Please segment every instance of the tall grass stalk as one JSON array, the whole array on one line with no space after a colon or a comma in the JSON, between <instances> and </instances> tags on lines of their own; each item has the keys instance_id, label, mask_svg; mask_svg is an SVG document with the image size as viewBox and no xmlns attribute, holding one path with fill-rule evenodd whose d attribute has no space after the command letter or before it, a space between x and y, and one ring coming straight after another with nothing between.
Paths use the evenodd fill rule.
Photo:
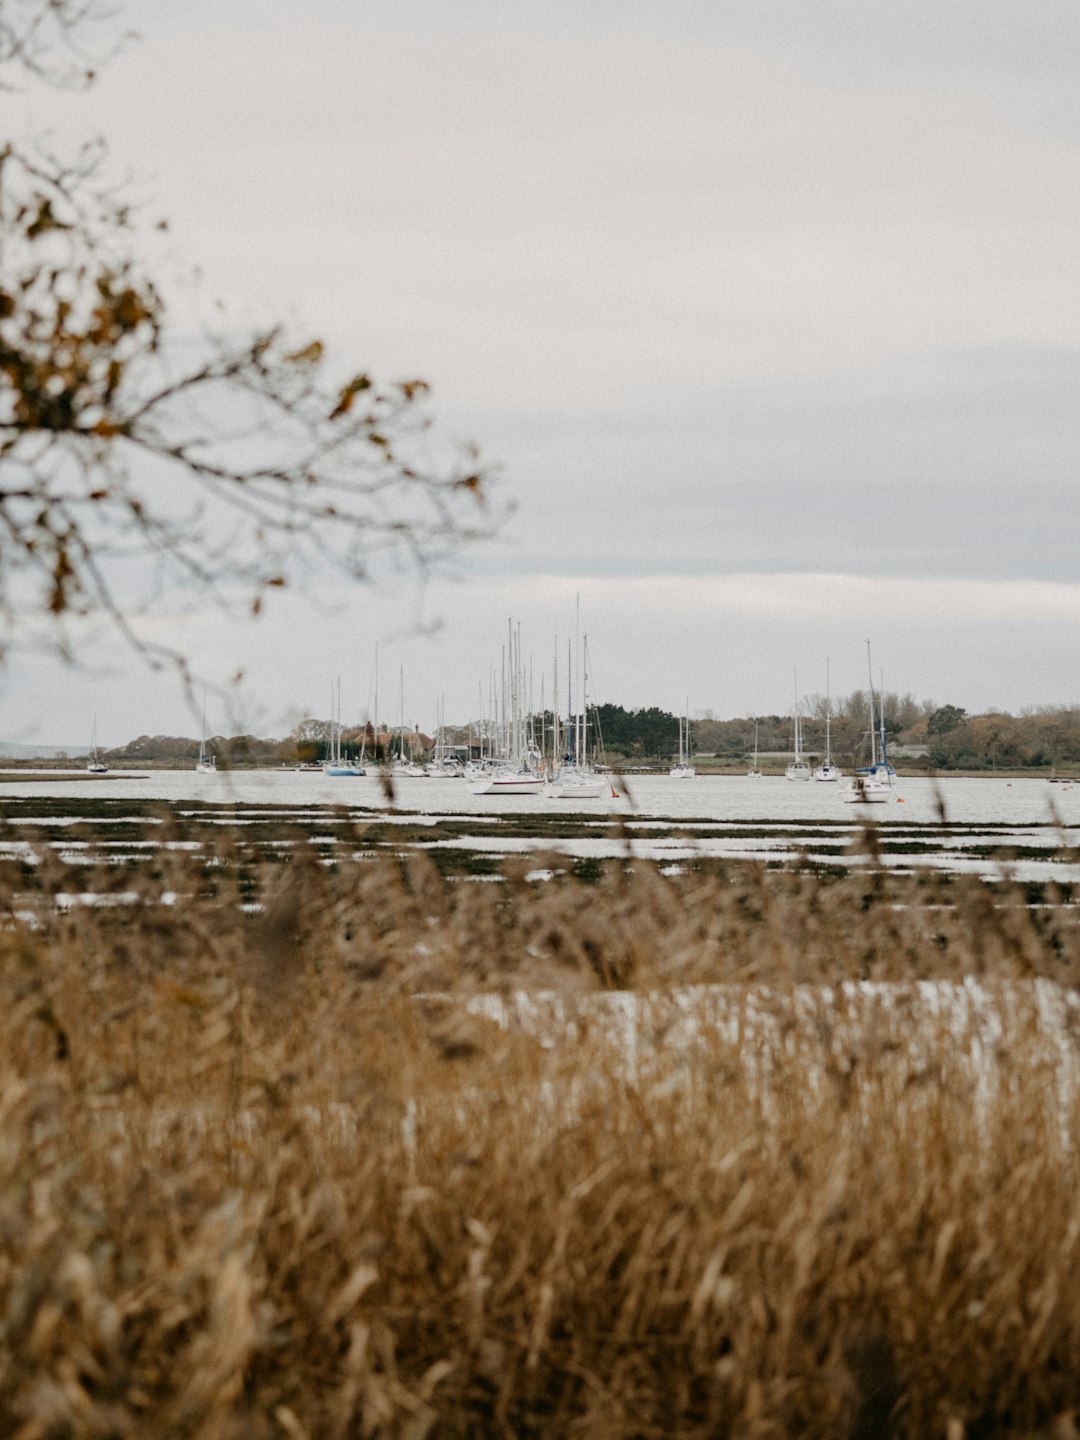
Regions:
<instances>
[{"instance_id":1,"label":"tall grass stalk","mask_svg":"<svg viewBox=\"0 0 1080 1440\"><path fill-rule=\"evenodd\" d=\"M749 866L672 878L641 862L611 867L600 884L534 883L511 864L504 884L448 884L423 857L383 864L278 866L238 881L225 852L212 893L181 853L122 883L136 903L25 915L12 899L0 940L0 1430L23 1440L120 1436L277 1437L680 1437L1067 1436L1080 1401L1080 1235L1075 928L1069 907L1029 908L1021 891L959 879L855 875L829 883ZM238 901L254 892L265 908L247 913ZM187 897L162 906L162 888Z\"/></svg>"}]
</instances>

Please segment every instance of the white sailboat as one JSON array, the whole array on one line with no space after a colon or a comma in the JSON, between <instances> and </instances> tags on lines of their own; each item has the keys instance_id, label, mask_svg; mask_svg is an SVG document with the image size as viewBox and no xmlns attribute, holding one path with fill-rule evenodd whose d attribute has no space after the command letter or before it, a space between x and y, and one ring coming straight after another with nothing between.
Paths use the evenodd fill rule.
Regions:
<instances>
[{"instance_id":1,"label":"white sailboat","mask_svg":"<svg viewBox=\"0 0 1080 1440\"><path fill-rule=\"evenodd\" d=\"M552 778L547 793L557 799L583 800L600 798L609 794L611 788L607 780L598 775L589 757L588 702L587 692L588 676L588 643L587 635L582 643L576 634L575 643L578 659L578 692L581 698L579 711L575 713L573 698L573 684L570 677L571 656L568 651L568 704L565 753L554 763ZM557 734L554 749L557 755Z\"/></svg>"},{"instance_id":2,"label":"white sailboat","mask_svg":"<svg viewBox=\"0 0 1080 1440\"><path fill-rule=\"evenodd\" d=\"M87 772L91 774L105 774L109 772L109 768L101 758L98 742L97 717L95 713L92 729L92 735L87 766Z\"/></svg>"},{"instance_id":3,"label":"white sailboat","mask_svg":"<svg viewBox=\"0 0 1080 1440\"><path fill-rule=\"evenodd\" d=\"M194 768L196 773L205 774L216 774L216 756L212 753L207 751L206 744L206 704L204 696L202 715L202 729L200 741L199 755Z\"/></svg>"},{"instance_id":4,"label":"white sailboat","mask_svg":"<svg viewBox=\"0 0 1080 1440\"><path fill-rule=\"evenodd\" d=\"M759 765L758 750L758 739L759 723L755 718L754 727L755 735L753 756L751 764L747 774L749 778L762 778L762 772Z\"/></svg>"},{"instance_id":5,"label":"white sailboat","mask_svg":"<svg viewBox=\"0 0 1080 1440\"><path fill-rule=\"evenodd\" d=\"M870 778L863 774L857 774L852 777L850 784L841 793L841 800L845 803L886 803L893 797L893 787L889 782Z\"/></svg>"},{"instance_id":6,"label":"white sailboat","mask_svg":"<svg viewBox=\"0 0 1080 1440\"><path fill-rule=\"evenodd\" d=\"M509 649L504 654L502 693L503 730L500 743L501 757L491 769L483 771L472 788L472 794L487 796L542 794L546 783L539 767L543 757L527 742L524 718L524 683L520 660L520 633L509 621Z\"/></svg>"},{"instance_id":7,"label":"white sailboat","mask_svg":"<svg viewBox=\"0 0 1080 1440\"><path fill-rule=\"evenodd\" d=\"M465 772L464 765L459 752L460 746L448 746L446 738L448 728L445 719L445 696L441 696L437 706L437 716L434 752L431 760L425 767L428 776L434 778L462 778Z\"/></svg>"},{"instance_id":8,"label":"white sailboat","mask_svg":"<svg viewBox=\"0 0 1080 1440\"><path fill-rule=\"evenodd\" d=\"M338 675L336 685L336 694L332 688L332 698L329 749L328 756L322 767L324 776L337 778L362 776L366 773L363 767L342 753L341 740L343 729L342 718L341 679Z\"/></svg>"},{"instance_id":9,"label":"white sailboat","mask_svg":"<svg viewBox=\"0 0 1080 1440\"><path fill-rule=\"evenodd\" d=\"M816 768L813 773L813 780L819 782L837 782L841 777L841 771L833 762L831 752L831 685L828 658L827 661L827 699L825 741L826 749L825 757L821 765Z\"/></svg>"},{"instance_id":10,"label":"white sailboat","mask_svg":"<svg viewBox=\"0 0 1080 1440\"><path fill-rule=\"evenodd\" d=\"M696 778L696 769L691 763L691 740L688 696L684 716L679 719L679 761L669 770L669 777L677 779Z\"/></svg>"},{"instance_id":11,"label":"white sailboat","mask_svg":"<svg viewBox=\"0 0 1080 1440\"><path fill-rule=\"evenodd\" d=\"M428 778L428 771L413 758L413 748L410 740L409 757L406 756L406 750L404 714L404 694L403 667L399 668L399 713L398 754L392 766L392 774L395 779L404 778Z\"/></svg>"},{"instance_id":12,"label":"white sailboat","mask_svg":"<svg viewBox=\"0 0 1080 1440\"><path fill-rule=\"evenodd\" d=\"M793 712L793 758L785 770L785 778L789 781L810 781L812 771L802 755L801 715L798 697L797 675L796 673L795 692L795 702Z\"/></svg>"},{"instance_id":13,"label":"white sailboat","mask_svg":"<svg viewBox=\"0 0 1080 1440\"><path fill-rule=\"evenodd\" d=\"M893 797L894 791L892 782L896 773L889 764L885 752L885 725L882 703L880 723L881 755L879 759L877 747L877 729L875 718L873 676L870 661L870 642L867 641L868 664L870 668L870 686L869 693L870 715L869 737L870 741L870 762L868 766L857 770L850 785L840 794L844 803L886 803Z\"/></svg>"}]
</instances>

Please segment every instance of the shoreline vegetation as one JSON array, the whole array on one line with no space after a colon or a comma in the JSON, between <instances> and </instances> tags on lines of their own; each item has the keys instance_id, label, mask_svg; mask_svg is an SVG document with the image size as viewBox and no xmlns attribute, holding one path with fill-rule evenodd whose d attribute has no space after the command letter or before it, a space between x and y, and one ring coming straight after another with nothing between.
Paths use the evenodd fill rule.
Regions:
<instances>
[{"instance_id":1,"label":"shoreline vegetation","mask_svg":"<svg viewBox=\"0 0 1080 1440\"><path fill-rule=\"evenodd\" d=\"M0 935L0 1430L56 1440L161 1434L217 1440L480 1437L795 1437L799 1440L1070 1436L1080 1397L1080 1246L1077 1242L1080 933L1069 891L964 875L886 872L873 826L858 833L865 864L855 873L819 875L739 861L669 873L628 853L588 872L510 856L491 885L441 873L430 854L371 854L375 828L357 825L331 855L278 819L274 845L258 850L240 814L236 828L158 808L152 847L100 812L56 845L47 825L25 834L9 804ZM127 858L94 859L95 838L115 833Z\"/></svg>"},{"instance_id":2,"label":"shoreline vegetation","mask_svg":"<svg viewBox=\"0 0 1080 1440\"><path fill-rule=\"evenodd\" d=\"M168 760L143 759L129 766L108 752L112 767L107 774L88 774L81 756L64 760L0 758L0 783L20 783L23 777L32 775L35 781L100 781L145 778L152 772L186 770L191 766ZM1080 764L1054 767L938 768L899 759L895 767L899 777L999 780L1027 779L1080 784ZM720 760L711 756L697 754L693 757L698 778L740 778L747 774L745 761ZM222 774L230 770L275 773L296 768L296 762L279 761L276 765L253 759L232 761L226 756L216 766ZM610 768L613 774L663 776L669 770L665 761L653 765L613 764ZM787 757L758 756L763 778L783 778ZM372 766L368 774L377 775L380 767Z\"/></svg>"},{"instance_id":3,"label":"shoreline vegetation","mask_svg":"<svg viewBox=\"0 0 1080 1440\"><path fill-rule=\"evenodd\" d=\"M884 721L890 760L909 774L1080 775L1080 707L1032 707L1015 716L1001 711L972 716L956 705L939 705L885 692ZM784 768L791 754L791 716L777 715L718 720L708 710L691 721L694 764L711 773L742 773L756 749L765 772ZM611 765L628 773L666 769L679 752L679 716L654 706L631 711L617 705L601 704L588 709L588 730ZM323 763L336 736L336 725L314 717L303 720L285 738L262 738L249 734L207 736L206 744L223 768L253 768ZM802 703L802 749L813 764L825 755L825 715L829 713L833 759L848 772L867 761L868 694L856 692L829 705L823 696L808 696ZM339 748L372 764L405 750L412 760L425 761L434 752L435 740L414 726L376 733L371 724L342 727ZM141 735L122 746L102 750L102 757L112 768L182 767L198 758L200 739L185 736ZM480 753L482 735L491 746L492 726L476 722L441 727L443 744ZM537 735L551 736L554 717L548 711L533 720ZM0 761L3 766L42 764L42 755ZM75 762L85 753L72 749L63 757Z\"/></svg>"}]
</instances>

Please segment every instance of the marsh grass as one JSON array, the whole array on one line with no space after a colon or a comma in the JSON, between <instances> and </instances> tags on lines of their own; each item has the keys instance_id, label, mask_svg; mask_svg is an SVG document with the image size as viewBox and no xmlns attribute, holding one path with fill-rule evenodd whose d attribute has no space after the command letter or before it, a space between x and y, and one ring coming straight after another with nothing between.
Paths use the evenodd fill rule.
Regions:
<instances>
[{"instance_id":1,"label":"marsh grass","mask_svg":"<svg viewBox=\"0 0 1080 1440\"><path fill-rule=\"evenodd\" d=\"M611 862L582 884L553 856L549 882L530 880L545 858L505 864L501 884L448 880L426 856L329 866L299 847L287 864L253 859L222 832L197 859L181 849L81 876L81 885L125 904L57 906L47 899L71 883L68 867L44 852L33 874L41 904L24 909L25 872L9 863L7 916L0 938L0 1430L23 1440L126 1436L270 1437L811 1437L1071 1435L1080 1396L1080 1237L1076 970L1080 940L1071 907L962 877L885 875L866 835L867 870L828 880L746 864L669 876L638 860Z\"/></svg>"}]
</instances>

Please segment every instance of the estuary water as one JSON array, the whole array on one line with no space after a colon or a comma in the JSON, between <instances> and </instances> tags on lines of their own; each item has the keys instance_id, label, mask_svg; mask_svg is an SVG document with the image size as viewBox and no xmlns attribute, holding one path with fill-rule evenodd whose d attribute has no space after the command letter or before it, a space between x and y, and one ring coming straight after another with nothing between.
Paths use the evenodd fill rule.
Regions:
<instances>
[{"instance_id":1,"label":"estuary water","mask_svg":"<svg viewBox=\"0 0 1080 1440\"><path fill-rule=\"evenodd\" d=\"M54 773L0 772L0 816L8 820L6 846L19 846L35 827L47 829L66 848L65 830L88 817L87 802L100 802L114 827L124 820L124 802L158 803L197 825L251 826L296 820L325 832L322 841L368 823L401 833L401 844L419 848L468 850L496 856L540 851L591 860L629 853L677 868L698 856L846 867L871 863L897 869L925 866L995 878L1080 884L1080 787L1032 780L901 777L887 804L849 804L840 798L847 783L788 782L782 777L700 777L683 781L664 776L615 777L601 799L569 801L546 796L476 796L467 780L402 777L389 792L377 775L335 778L287 769L200 774L186 768L57 780ZM868 822L877 828L878 842L868 848L862 834ZM536 817L536 834L529 833L528 816Z\"/></svg>"},{"instance_id":2,"label":"estuary water","mask_svg":"<svg viewBox=\"0 0 1080 1440\"><path fill-rule=\"evenodd\" d=\"M346 807L363 810L398 809L432 816L583 813L657 819L732 822L857 825L868 819L879 825L927 825L945 821L960 826L1062 826L1071 831L1080 824L1080 787L1032 779L898 777L895 798L884 804L846 804L840 796L847 783L790 782L782 777L700 776L687 781L652 775L612 778L610 791L598 800L568 801L543 796L475 796L467 779L402 778L394 781L392 800L377 775L334 778L285 768L197 774L193 769L140 772L112 771L107 776L57 780L54 772L0 771L0 798L46 797L54 804L63 794L80 799L156 799L170 805L199 801L227 805Z\"/></svg>"}]
</instances>

